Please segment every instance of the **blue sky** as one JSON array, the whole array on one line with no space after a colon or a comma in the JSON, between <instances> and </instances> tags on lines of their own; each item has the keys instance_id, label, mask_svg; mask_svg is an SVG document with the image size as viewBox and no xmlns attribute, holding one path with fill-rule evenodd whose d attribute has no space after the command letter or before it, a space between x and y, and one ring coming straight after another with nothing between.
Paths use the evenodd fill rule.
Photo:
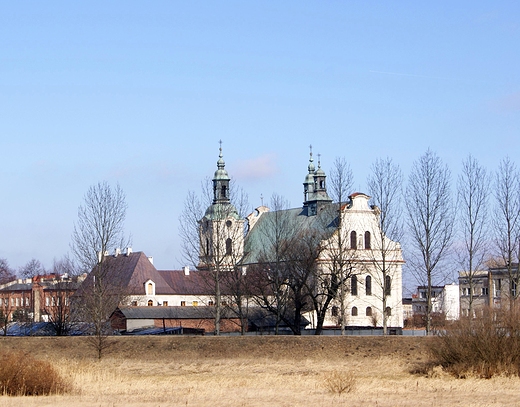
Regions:
<instances>
[{"instance_id":1,"label":"blue sky","mask_svg":"<svg viewBox=\"0 0 520 407\"><path fill-rule=\"evenodd\" d=\"M288 199L293 207L300 206L310 143L327 173L336 157L345 157L354 171L356 190L363 191L370 165L375 159L388 156L400 164L406 177L413 162L430 147L449 165L455 179L464 158L470 153L493 172L504 155L520 156L520 5L516 2L461 1L457 2L244 1L196 2L27 2L0 2L0 180L3 192L0 202L0 255L16 268L37 257L49 268L53 260L67 253L78 206L89 186L103 180L122 186L128 202L126 229L133 237L133 248L154 257L157 268L167 269L182 267L177 224L188 190L198 191L202 180L214 173L221 139L228 172L248 193L253 208L276 192Z\"/></svg>"}]
</instances>

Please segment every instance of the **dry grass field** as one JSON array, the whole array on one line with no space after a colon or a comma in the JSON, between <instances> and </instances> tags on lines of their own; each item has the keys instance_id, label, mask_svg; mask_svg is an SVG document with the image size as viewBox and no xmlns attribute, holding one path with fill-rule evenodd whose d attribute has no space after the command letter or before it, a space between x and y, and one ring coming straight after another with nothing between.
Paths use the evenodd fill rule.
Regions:
<instances>
[{"instance_id":1,"label":"dry grass field","mask_svg":"<svg viewBox=\"0 0 520 407\"><path fill-rule=\"evenodd\" d=\"M131 406L378 406L520 406L520 378L454 379L435 367L428 375L413 373L416 368L428 360L427 344L430 339L422 337L294 337L287 336L221 337L117 337L104 358L98 361L93 350L86 345L85 338L0 338L0 350L15 349L30 353L39 359L50 360L71 383L72 393L57 396L21 397L0 396L0 406L10 407L27 406L98 406L102 407ZM343 385L348 388L340 394L336 390Z\"/></svg>"}]
</instances>

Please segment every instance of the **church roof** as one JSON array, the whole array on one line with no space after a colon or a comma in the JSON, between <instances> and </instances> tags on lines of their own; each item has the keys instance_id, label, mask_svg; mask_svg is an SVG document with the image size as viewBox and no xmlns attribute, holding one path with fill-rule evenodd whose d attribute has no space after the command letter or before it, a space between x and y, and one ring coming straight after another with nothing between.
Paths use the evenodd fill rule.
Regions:
<instances>
[{"instance_id":1,"label":"church roof","mask_svg":"<svg viewBox=\"0 0 520 407\"><path fill-rule=\"evenodd\" d=\"M257 221L247 235L245 239L243 264L251 264L258 263L265 254L270 251L269 247L272 246L275 239L275 233L281 233L288 240L294 238L299 234L307 231L316 232L324 239L330 237L337 227L338 223L338 205L333 203L328 203L314 216L308 216L307 213L308 208L298 208L283 210L266 212L262 213Z\"/></svg>"},{"instance_id":2,"label":"church roof","mask_svg":"<svg viewBox=\"0 0 520 407\"><path fill-rule=\"evenodd\" d=\"M112 286L121 288L126 295L142 295L144 292L144 283L151 279L155 284L155 290L156 294L173 294L173 290L167 283L151 262L143 252L134 252L129 254L121 254L117 256L110 255L105 258L103 267L106 272L104 277ZM80 296L86 288L92 286L94 274L90 273L78 291Z\"/></svg>"},{"instance_id":3,"label":"church roof","mask_svg":"<svg viewBox=\"0 0 520 407\"><path fill-rule=\"evenodd\" d=\"M121 289L124 295L144 295L145 291L144 286L147 281L151 280L155 285L155 295L197 295L201 296L214 294L214 288L212 288L213 277L210 271L200 270L191 271L187 274L182 270L157 270L148 258L143 252L134 252L127 255L123 254L116 256L106 256L104 266L106 273L104 277L114 289ZM78 291L78 295L82 295L83 292L92 286L94 280L91 272L83 284ZM223 294L229 293L230 289L226 286L226 282L223 280L221 288Z\"/></svg>"},{"instance_id":4,"label":"church roof","mask_svg":"<svg viewBox=\"0 0 520 407\"><path fill-rule=\"evenodd\" d=\"M210 295L214 294L214 288L212 291L210 286L211 282L211 275L207 272L202 270L190 271L188 275L182 270L161 270L159 272L162 278L167 282L174 294L193 295Z\"/></svg>"}]
</instances>

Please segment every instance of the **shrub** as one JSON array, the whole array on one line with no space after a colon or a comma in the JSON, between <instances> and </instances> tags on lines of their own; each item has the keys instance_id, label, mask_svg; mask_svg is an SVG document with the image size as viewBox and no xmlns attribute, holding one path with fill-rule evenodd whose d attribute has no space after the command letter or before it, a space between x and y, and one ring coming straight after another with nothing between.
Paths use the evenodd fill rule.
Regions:
<instances>
[{"instance_id":1,"label":"shrub","mask_svg":"<svg viewBox=\"0 0 520 407\"><path fill-rule=\"evenodd\" d=\"M517 306L510 309L495 309L487 308L476 318L466 318L456 322L445 331L438 334L436 339L432 342L430 350L433 357L433 362L440 364L445 370L457 377L463 378L470 375L485 378L490 378L496 375L520 375L520 313Z\"/></svg>"},{"instance_id":2,"label":"shrub","mask_svg":"<svg viewBox=\"0 0 520 407\"><path fill-rule=\"evenodd\" d=\"M355 375L351 372L345 372L333 371L328 373L324 375L323 385L329 392L340 395L344 393L348 393L354 390L355 385L356 381Z\"/></svg>"},{"instance_id":3,"label":"shrub","mask_svg":"<svg viewBox=\"0 0 520 407\"><path fill-rule=\"evenodd\" d=\"M61 393L65 393L70 387L53 366L48 361L38 360L29 355L19 352L5 352L0 352L0 394L13 396L34 395L45 395Z\"/></svg>"}]
</instances>

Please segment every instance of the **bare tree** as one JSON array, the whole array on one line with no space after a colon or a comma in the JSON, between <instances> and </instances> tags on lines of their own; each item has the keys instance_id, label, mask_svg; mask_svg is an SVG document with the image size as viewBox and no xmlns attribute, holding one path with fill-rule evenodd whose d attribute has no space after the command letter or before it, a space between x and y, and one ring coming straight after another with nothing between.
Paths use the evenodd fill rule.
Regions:
<instances>
[{"instance_id":1,"label":"bare tree","mask_svg":"<svg viewBox=\"0 0 520 407\"><path fill-rule=\"evenodd\" d=\"M413 164L406 191L406 205L408 217L408 226L411 237L411 243L414 250L411 257L410 262L418 280L426 283L427 288L426 333L430 334L432 325L432 288L435 279L439 277L451 243L453 230L454 218L450 187L450 172L447 166L443 164L440 158L430 149Z\"/></svg>"},{"instance_id":2,"label":"bare tree","mask_svg":"<svg viewBox=\"0 0 520 407\"><path fill-rule=\"evenodd\" d=\"M243 336L246 332L248 327L248 319L250 303L252 298L251 291L251 279L247 276L246 268L242 266L244 237L245 237L245 224L244 219L246 214L250 207L248 196L244 190L231 179L230 186L230 195L232 199L233 206L235 207L240 219L232 231L228 233L226 248L227 263L229 264L228 270L221 275L224 288L223 295L227 305L228 313L236 315L240 322L240 331ZM233 227L227 222L225 222L228 229Z\"/></svg>"},{"instance_id":3,"label":"bare tree","mask_svg":"<svg viewBox=\"0 0 520 407\"><path fill-rule=\"evenodd\" d=\"M292 331L294 335L301 335L302 317L302 313L313 310L313 293L316 289L316 281L315 277L318 275L318 261L320 257L322 248L320 244L322 240L322 235L317 230L303 229L295 234L289 247L285 271L285 283L289 291L288 312L282 317Z\"/></svg>"},{"instance_id":4,"label":"bare tree","mask_svg":"<svg viewBox=\"0 0 520 407\"><path fill-rule=\"evenodd\" d=\"M246 194L232 183L226 170L221 148L216 172L213 179L202 184L202 198L193 192L189 192L185 202L183 212L179 220L184 260L197 266L198 270L204 270L208 287L212 291L214 299L215 325L215 334L220 335L220 324L223 308L223 282L240 276L238 266L243 252L244 234L244 217L242 212L247 204ZM227 288L233 287L242 289L242 285L228 284ZM242 292L236 291L235 296L242 297ZM237 308L240 313L246 309ZM245 321L242 314L240 320Z\"/></svg>"},{"instance_id":5,"label":"bare tree","mask_svg":"<svg viewBox=\"0 0 520 407\"><path fill-rule=\"evenodd\" d=\"M380 289L372 291L374 295L381 293L381 311L383 326L383 335L387 334L388 315L387 311L387 298L391 291L390 286L397 270L396 265L402 263L402 257L400 248L396 246L396 242L400 242L403 236L403 223L401 202L402 190L402 174L400 168L389 158L376 160L372 167L367 183L372 200L378 209L376 213L378 226L372 233L373 239L371 243L371 263L376 272L371 277ZM372 318L377 318L374 313Z\"/></svg>"},{"instance_id":6,"label":"bare tree","mask_svg":"<svg viewBox=\"0 0 520 407\"><path fill-rule=\"evenodd\" d=\"M61 259L55 259L53 263L52 272L55 276L54 280L47 284L47 290L51 291L53 300L49 304L45 304L42 308L42 314L47 315L48 322L51 324L57 336L64 336L69 334L71 330L77 322L71 306L71 298L78 287L80 282L77 269L72 260L66 256Z\"/></svg>"},{"instance_id":7,"label":"bare tree","mask_svg":"<svg viewBox=\"0 0 520 407\"><path fill-rule=\"evenodd\" d=\"M8 291L1 296L0 301L0 327L3 333L3 336L7 336L8 327L14 307L13 303L12 298Z\"/></svg>"},{"instance_id":8,"label":"bare tree","mask_svg":"<svg viewBox=\"0 0 520 407\"><path fill-rule=\"evenodd\" d=\"M208 204L204 196L200 197L195 191L189 191L184 202L184 207L180 217L179 218L179 234L181 238L181 249L182 261L189 265L197 266L199 262L199 258L202 242L199 233L199 222L203 217L205 212L205 208L211 205L211 200Z\"/></svg>"},{"instance_id":9,"label":"bare tree","mask_svg":"<svg viewBox=\"0 0 520 407\"><path fill-rule=\"evenodd\" d=\"M43 275L47 272L46 271L44 267L40 261L34 258L28 262L28 263L21 267L19 271L19 275L25 278L30 278L39 275Z\"/></svg>"},{"instance_id":10,"label":"bare tree","mask_svg":"<svg viewBox=\"0 0 520 407\"><path fill-rule=\"evenodd\" d=\"M2 293L0 297L0 327L5 337L7 334L7 330L13 308L13 306L9 292L9 291ZM16 278L13 270L9 265L7 259L1 257L0 262L0 284L5 284L12 281Z\"/></svg>"},{"instance_id":11,"label":"bare tree","mask_svg":"<svg viewBox=\"0 0 520 407\"><path fill-rule=\"evenodd\" d=\"M469 156L462 164L462 171L458 178L457 184L459 221L463 246L459 256L464 276L467 281L469 286L468 315L473 316L474 291L477 273L481 270L488 252L489 243L487 229L488 214L489 188L490 181L488 173L478 162L474 157Z\"/></svg>"},{"instance_id":12,"label":"bare tree","mask_svg":"<svg viewBox=\"0 0 520 407\"><path fill-rule=\"evenodd\" d=\"M520 245L520 176L517 168L513 161L507 156L501 162L495 178L495 186L496 202L493 219L493 228L495 232L496 246L498 251L498 255L507 271L509 290L508 294L511 306L518 297L519 293L517 289L519 282L518 264ZM517 263L516 268L514 263L516 260Z\"/></svg>"},{"instance_id":13,"label":"bare tree","mask_svg":"<svg viewBox=\"0 0 520 407\"><path fill-rule=\"evenodd\" d=\"M124 236L124 223L126 216L127 205L125 195L118 184L114 189L105 181L89 187L84 199L84 204L78 208L78 220L74 227L72 238L72 250L83 270L88 273L97 265L101 263L103 259L110 251L127 246L130 240Z\"/></svg>"},{"instance_id":14,"label":"bare tree","mask_svg":"<svg viewBox=\"0 0 520 407\"><path fill-rule=\"evenodd\" d=\"M264 217L259 225L261 240L261 248L257 265L249 268L254 276L254 291L257 304L275 316L275 335L279 334L280 324L287 313L289 298L286 282L287 276L286 266L287 268L288 253L294 230L287 210L289 205L287 201L279 195L273 194L270 204L272 209L268 216Z\"/></svg>"},{"instance_id":15,"label":"bare tree","mask_svg":"<svg viewBox=\"0 0 520 407\"><path fill-rule=\"evenodd\" d=\"M0 258L0 284L4 284L15 279L15 274L13 270L9 265L8 261L4 258Z\"/></svg>"},{"instance_id":16,"label":"bare tree","mask_svg":"<svg viewBox=\"0 0 520 407\"><path fill-rule=\"evenodd\" d=\"M326 313L332 300L338 296L340 305L339 312L341 335L345 335L346 317L346 295L348 291L347 283L357 271L353 262L354 251L350 250L346 220L344 210L348 203L353 183L353 172L344 158L336 158L329 176L329 191L333 200L337 203L337 207L331 207L332 210L337 210L336 231L332 237L324 242L324 251L328 265L327 270L323 270L318 285L322 294L320 300L315 305L317 313L317 334L321 333Z\"/></svg>"},{"instance_id":17,"label":"bare tree","mask_svg":"<svg viewBox=\"0 0 520 407\"><path fill-rule=\"evenodd\" d=\"M85 195L84 202L78 209L78 220L74 227L71 247L82 270L90 272L88 277L77 292L77 305L82 311L82 317L90 324L92 332L92 344L98 353L98 358L102 357L103 351L109 346L108 336L110 332L109 316L123 299L124 290L121 286L114 268L113 262L106 261L109 252L127 246L129 241L124 234L124 224L127 206L124 193L118 184L114 189L106 182L101 182L90 187Z\"/></svg>"},{"instance_id":18,"label":"bare tree","mask_svg":"<svg viewBox=\"0 0 520 407\"><path fill-rule=\"evenodd\" d=\"M321 251L320 241L321 237L318 231L305 228L300 229L291 221L287 211L273 211L262 225L266 233L261 244L263 248L260 255L255 271L256 281L255 291L257 304L275 316L275 334L279 334L279 329L282 322L291 330L294 335L301 335L302 319L303 313L313 310L313 293L316 281L318 262Z\"/></svg>"}]
</instances>

